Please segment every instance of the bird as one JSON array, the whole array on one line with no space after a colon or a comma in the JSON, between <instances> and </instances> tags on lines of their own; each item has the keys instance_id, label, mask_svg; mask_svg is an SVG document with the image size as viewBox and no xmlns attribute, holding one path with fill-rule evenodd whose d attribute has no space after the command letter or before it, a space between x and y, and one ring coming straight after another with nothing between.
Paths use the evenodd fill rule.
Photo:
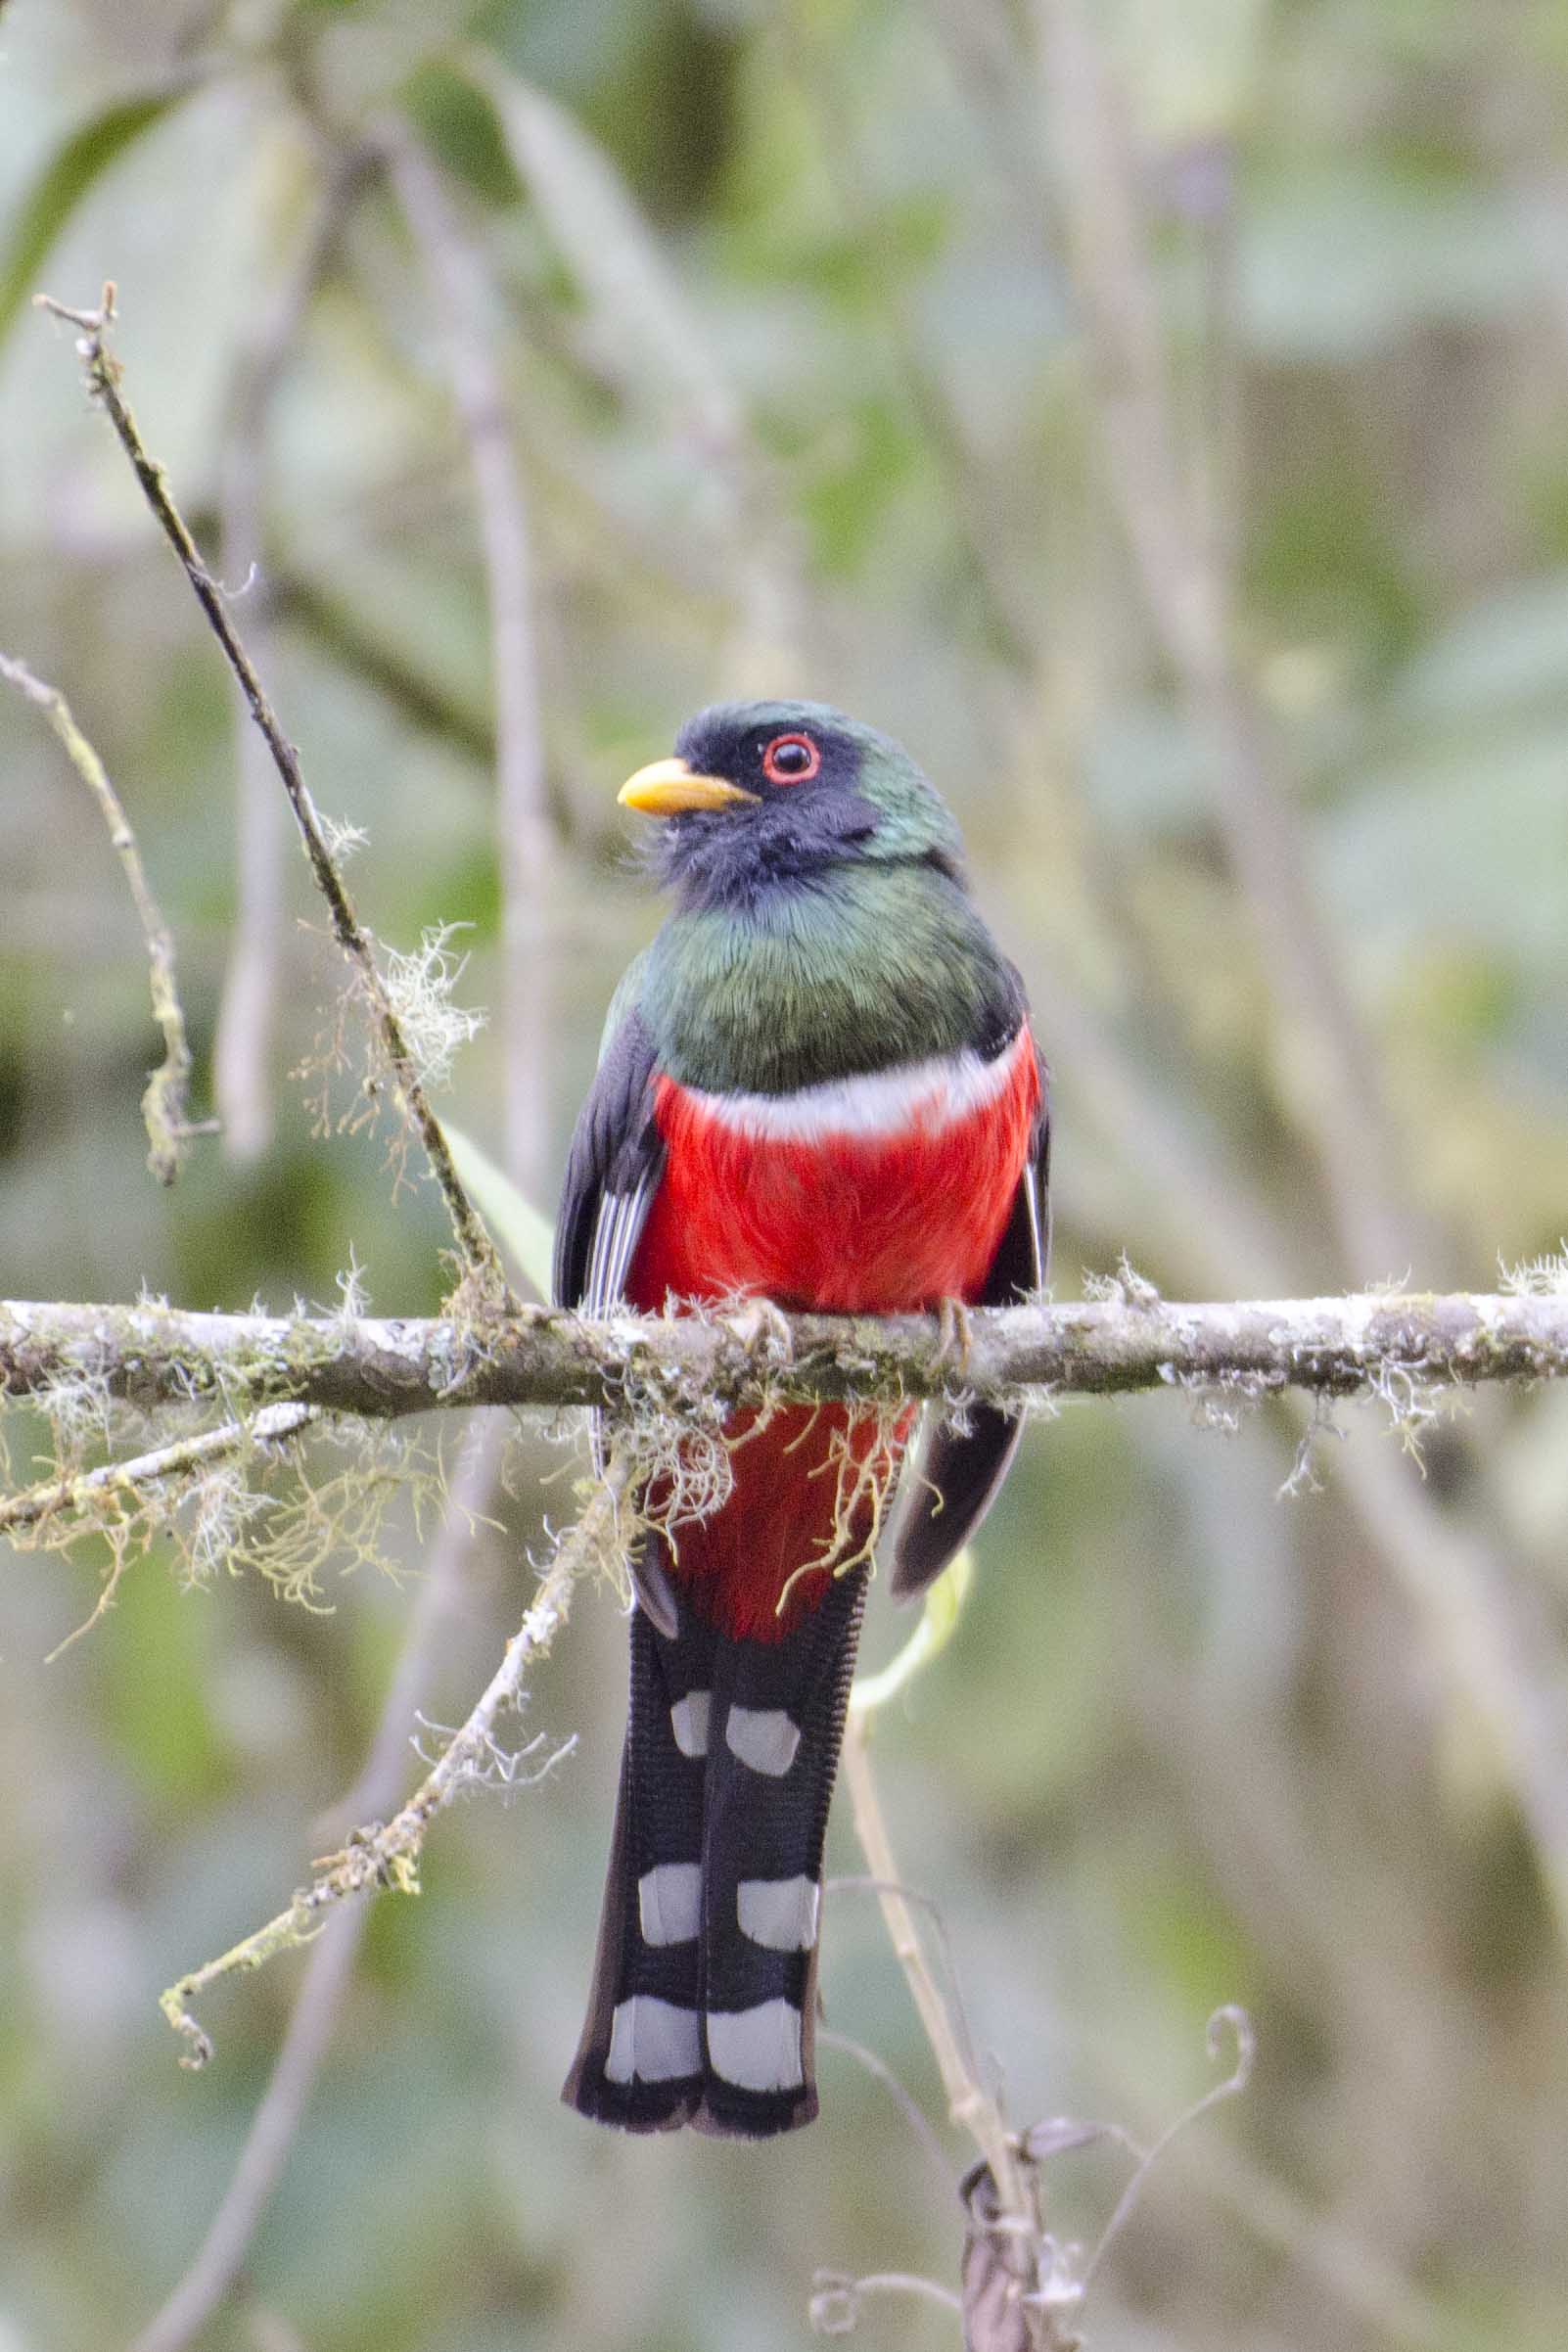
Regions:
<instances>
[{"instance_id":1,"label":"bird","mask_svg":"<svg viewBox=\"0 0 1568 2352\"><path fill-rule=\"evenodd\" d=\"M590 1314L753 1299L761 1314L940 1312L1017 1301L1043 1284L1048 1257L1048 1091L1023 985L970 897L955 819L909 754L888 735L816 702L716 704L686 722L670 756L637 769L619 801L652 821L647 861L673 908L613 994L595 1077L571 1142L556 1239L554 1298ZM814 2049L823 1845L873 1552L900 1600L923 1591L972 1535L1007 1471L1020 1434L1017 1415L985 1402L956 1416L910 1407L891 1418L837 1404L737 1412L725 1426L729 1490L706 1515L649 1512L633 1552L628 1718L589 2009L562 2098L586 2117L637 2133L676 2127L759 2140L809 2123L818 2112Z\"/></svg>"}]
</instances>

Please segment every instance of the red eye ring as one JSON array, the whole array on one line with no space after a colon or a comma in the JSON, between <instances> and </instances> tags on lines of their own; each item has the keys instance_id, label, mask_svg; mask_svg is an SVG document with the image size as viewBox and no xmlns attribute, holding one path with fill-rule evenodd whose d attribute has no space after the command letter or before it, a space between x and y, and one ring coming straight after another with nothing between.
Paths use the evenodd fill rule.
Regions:
<instances>
[{"instance_id":1,"label":"red eye ring","mask_svg":"<svg viewBox=\"0 0 1568 2352\"><path fill-rule=\"evenodd\" d=\"M791 732L773 738L764 748L761 763L763 775L774 786L795 785L812 780L820 771L821 758L819 747L809 735ZM805 753L806 764L792 763L787 766L781 763L780 754Z\"/></svg>"}]
</instances>

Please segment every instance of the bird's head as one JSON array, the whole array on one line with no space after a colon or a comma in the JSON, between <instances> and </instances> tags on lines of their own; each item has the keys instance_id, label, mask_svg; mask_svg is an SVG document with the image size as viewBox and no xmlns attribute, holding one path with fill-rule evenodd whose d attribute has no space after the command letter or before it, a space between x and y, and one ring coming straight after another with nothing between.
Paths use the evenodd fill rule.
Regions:
<instances>
[{"instance_id":1,"label":"bird's head","mask_svg":"<svg viewBox=\"0 0 1568 2352\"><path fill-rule=\"evenodd\" d=\"M714 906L748 907L771 891L820 879L833 867L851 863L926 863L956 874L962 845L951 815L906 751L882 733L821 704L782 701L713 706L687 722L677 739L675 756L640 768L619 794L622 805L662 820L652 853L656 871L688 909Z\"/></svg>"}]
</instances>

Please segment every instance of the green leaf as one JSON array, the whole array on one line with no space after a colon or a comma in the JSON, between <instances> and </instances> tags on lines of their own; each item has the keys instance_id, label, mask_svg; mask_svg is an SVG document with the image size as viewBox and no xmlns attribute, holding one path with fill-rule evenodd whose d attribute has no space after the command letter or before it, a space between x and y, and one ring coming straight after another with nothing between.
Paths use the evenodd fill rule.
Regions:
<instances>
[{"instance_id":1,"label":"green leaf","mask_svg":"<svg viewBox=\"0 0 1568 2352\"><path fill-rule=\"evenodd\" d=\"M972 1582L974 1565L973 1551L967 1545L957 1553L928 1591L920 1622L895 1658L879 1672L854 1679L848 1703L853 1713L871 1713L904 1690L912 1680L945 1647L956 1626Z\"/></svg>"},{"instance_id":2,"label":"green leaf","mask_svg":"<svg viewBox=\"0 0 1568 2352\"><path fill-rule=\"evenodd\" d=\"M554 1231L552 1223L530 1203L511 1179L475 1141L448 1121L442 1123L460 1176L510 1261L541 1299L550 1299Z\"/></svg>"},{"instance_id":3,"label":"green leaf","mask_svg":"<svg viewBox=\"0 0 1568 2352\"><path fill-rule=\"evenodd\" d=\"M17 211L9 240L0 254L0 341L7 335L19 312L34 292L37 269L83 198L129 146L192 91L196 77L187 75L140 96L117 100L68 135L52 154Z\"/></svg>"}]
</instances>

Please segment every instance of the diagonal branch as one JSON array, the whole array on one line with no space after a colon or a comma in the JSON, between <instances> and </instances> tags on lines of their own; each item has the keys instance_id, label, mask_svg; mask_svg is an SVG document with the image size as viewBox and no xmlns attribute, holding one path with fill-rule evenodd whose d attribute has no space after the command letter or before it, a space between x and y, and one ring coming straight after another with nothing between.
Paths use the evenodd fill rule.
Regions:
<instances>
[{"instance_id":1,"label":"diagonal branch","mask_svg":"<svg viewBox=\"0 0 1568 2352\"><path fill-rule=\"evenodd\" d=\"M160 2309L135 2339L129 2352L177 2352L204 2329L234 2288L284 2170L337 2023L369 1914L363 1904L341 1907L311 1949L271 2079L256 2110L230 2183L191 2262ZM344 1809L346 1818L390 1812L405 1780L408 1729L430 1675L437 1638L452 1604L476 1527L494 1484L504 1422L483 1430L454 1482L452 1501L422 1583L381 1714L370 1758Z\"/></svg>"},{"instance_id":2,"label":"diagonal branch","mask_svg":"<svg viewBox=\"0 0 1568 2352\"><path fill-rule=\"evenodd\" d=\"M277 1445L300 1434L315 1417L315 1408L301 1404L284 1403L263 1407L249 1422L231 1420L134 1456L45 1481L18 1494L0 1498L0 1534L36 1525L44 1519L93 1510L117 1495L138 1496L147 1488L182 1479L253 1444Z\"/></svg>"},{"instance_id":3,"label":"diagonal branch","mask_svg":"<svg viewBox=\"0 0 1568 2352\"><path fill-rule=\"evenodd\" d=\"M994 2234L1009 2279L1006 2294L1017 2325L1017 2341L1039 2345L1041 2352L1065 2352L1064 2340L1048 2312L1038 2314L1038 2322L1024 2319L1022 2296L1036 2287L1041 2229L1037 2178L1023 2163L998 2102L978 2080L921 1944L907 1897L901 1887L869 1756L870 1715L861 1710L851 1714L844 1742L843 1768L857 1835L876 1888L884 1922L940 2070L951 2119L970 2132L993 2187L999 2226Z\"/></svg>"},{"instance_id":4,"label":"diagonal branch","mask_svg":"<svg viewBox=\"0 0 1568 2352\"><path fill-rule=\"evenodd\" d=\"M502 1663L423 1780L389 1822L356 1829L309 1885L298 1891L289 1907L225 1953L179 1978L160 1999L165 2017L186 2042L180 2063L200 2069L212 2055L212 2044L192 2011L191 2003L213 1983L236 1972L254 1970L281 1952L314 1940L332 1908L348 1896L385 1886L406 1894L419 1892L418 1863L429 1822L463 1790L500 1776L512 1785L515 1776L495 1733L502 1715L522 1708L524 1673L549 1648L566 1620L576 1581L585 1571L620 1560L623 1547L622 1506L636 1471L631 1448L616 1449L580 1518L562 1537L533 1600L508 1643Z\"/></svg>"},{"instance_id":5,"label":"diagonal branch","mask_svg":"<svg viewBox=\"0 0 1568 2352\"><path fill-rule=\"evenodd\" d=\"M190 584L231 667L283 783L316 881L326 900L339 944L357 971L404 1113L420 1139L444 1197L466 1274L475 1280L482 1296L503 1301L509 1294L496 1250L457 1173L444 1134L432 1108L401 1021L380 972L370 941L352 905L301 772L297 751L286 737L229 615L222 589L204 563L170 492L163 468L149 456L121 389L121 367L108 346L108 332L115 319L115 288L108 285L99 311L73 310L45 297L36 298L47 310L83 330L78 345L90 396L106 409L152 511L175 549Z\"/></svg>"},{"instance_id":6,"label":"diagonal branch","mask_svg":"<svg viewBox=\"0 0 1568 2352\"><path fill-rule=\"evenodd\" d=\"M268 1061L276 1017L285 899L285 818L270 778L266 748L241 711L237 752L234 924L213 1042L213 1090L222 1121L225 1150L234 1160L255 1161L271 1144L273 1116ZM364 148L351 148L324 165L324 179L299 245L260 300L246 313L242 353L220 458L220 547L224 578L240 583L256 576L264 563L263 504L271 414L295 357L314 296L332 264L357 200L367 183L372 160ZM264 651L281 602L270 571L258 579L250 638Z\"/></svg>"}]
</instances>

